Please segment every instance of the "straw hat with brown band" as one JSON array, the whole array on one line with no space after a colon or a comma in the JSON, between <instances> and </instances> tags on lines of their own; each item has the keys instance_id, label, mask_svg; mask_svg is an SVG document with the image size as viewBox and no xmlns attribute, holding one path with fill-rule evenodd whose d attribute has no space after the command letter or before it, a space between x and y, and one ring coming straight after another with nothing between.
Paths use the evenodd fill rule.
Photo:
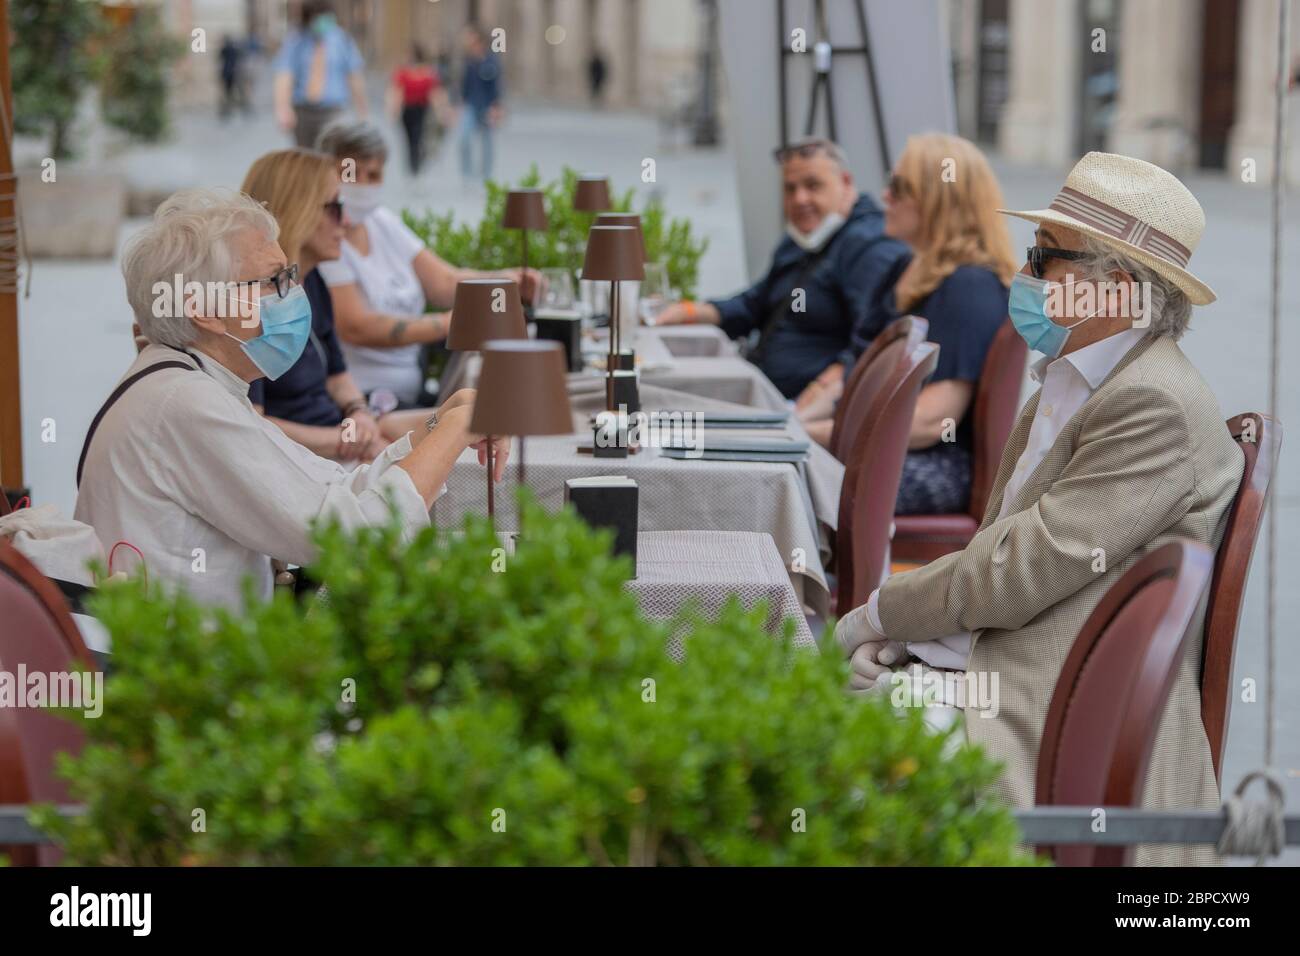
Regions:
<instances>
[{"instance_id":1,"label":"straw hat with brown band","mask_svg":"<svg viewBox=\"0 0 1300 956\"><path fill-rule=\"evenodd\" d=\"M1205 226L1205 214L1194 196L1176 177L1158 166L1131 157L1091 151L1074 166L1060 192L1048 208L1028 211L998 210L1035 223L1054 224L1076 230L1120 251L1144 265L1182 290L1194 305L1206 305L1216 300L1215 293L1186 268L1199 242Z\"/></svg>"}]
</instances>

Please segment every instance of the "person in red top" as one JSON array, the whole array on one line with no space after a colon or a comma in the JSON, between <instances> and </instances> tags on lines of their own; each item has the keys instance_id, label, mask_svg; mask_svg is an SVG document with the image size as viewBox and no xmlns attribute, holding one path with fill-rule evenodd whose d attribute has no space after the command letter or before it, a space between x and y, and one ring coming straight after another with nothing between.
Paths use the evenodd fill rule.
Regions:
<instances>
[{"instance_id":1,"label":"person in red top","mask_svg":"<svg viewBox=\"0 0 1300 956\"><path fill-rule=\"evenodd\" d=\"M438 74L419 45L412 46L412 62L398 68L394 72L388 100L390 114L400 118L408 144L408 165L412 176L418 174L424 157L424 137L429 110L433 109L440 120L445 110L446 95Z\"/></svg>"}]
</instances>

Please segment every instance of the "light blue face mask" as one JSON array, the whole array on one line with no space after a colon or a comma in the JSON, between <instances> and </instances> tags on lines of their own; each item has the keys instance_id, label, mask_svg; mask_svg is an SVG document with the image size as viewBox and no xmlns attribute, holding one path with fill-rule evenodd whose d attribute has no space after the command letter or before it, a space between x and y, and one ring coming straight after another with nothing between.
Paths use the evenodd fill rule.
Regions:
<instances>
[{"instance_id":1,"label":"light blue face mask","mask_svg":"<svg viewBox=\"0 0 1300 956\"><path fill-rule=\"evenodd\" d=\"M1011 283L1009 293L1009 313L1016 330L1026 342L1029 348L1055 360L1062 352L1072 330L1099 313L1095 312L1068 326L1059 325L1048 316L1047 306L1049 281L1017 272Z\"/></svg>"},{"instance_id":2,"label":"light blue face mask","mask_svg":"<svg viewBox=\"0 0 1300 956\"><path fill-rule=\"evenodd\" d=\"M335 16L330 13L323 13L314 18L311 23L311 31L318 37L323 37L331 31L336 23Z\"/></svg>"},{"instance_id":3,"label":"light blue face mask","mask_svg":"<svg viewBox=\"0 0 1300 956\"><path fill-rule=\"evenodd\" d=\"M262 329L258 336L248 340L242 340L228 332L224 333L238 342L246 355L269 380L276 380L291 368L301 356L311 333L312 319L311 306L303 286L297 286L281 299L276 294L264 295L259 299Z\"/></svg>"}]
</instances>

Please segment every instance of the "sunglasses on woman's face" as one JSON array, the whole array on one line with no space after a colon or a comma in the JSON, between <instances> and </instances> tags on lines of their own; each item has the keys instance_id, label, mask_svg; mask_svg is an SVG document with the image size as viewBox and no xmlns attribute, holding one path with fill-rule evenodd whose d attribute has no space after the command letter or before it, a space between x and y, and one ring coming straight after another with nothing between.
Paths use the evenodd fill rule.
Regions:
<instances>
[{"instance_id":1,"label":"sunglasses on woman's face","mask_svg":"<svg viewBox=\"0 0 1300 956\"><path fill-rule=\"evenodd\" d=\"M902 177L897 174L891 174L886 185L888 191L892 198L900 199L905 198L911 195L912 191L909 185Z\"/></svg>"},{"instance_id":2,"label":"sunglasses on woman's face","mask_svg":"<svg viewBox=\"0 0 1300 956\"><path fill-rule=\"evenodd\" d=\"M1057 259L1075 261L1085 258L1085 254L1077 251L1072 251L1034 245L1027 248L1026 253L1027 260L1034 278L1042 279L1047 261L1051 259Z\"/></svg>"},{"instance_id":3,"label":"sunglasses on woman's face","mask_svg":"<svg viewBox=\"0 0 1300 956\"><path fill-rule=\"evenodd\" d=\"M332 201L324 203L323 207L327 214L334 223L341 223L343 215L343 203L337 199Z\"/></svg>"}]
</instances>

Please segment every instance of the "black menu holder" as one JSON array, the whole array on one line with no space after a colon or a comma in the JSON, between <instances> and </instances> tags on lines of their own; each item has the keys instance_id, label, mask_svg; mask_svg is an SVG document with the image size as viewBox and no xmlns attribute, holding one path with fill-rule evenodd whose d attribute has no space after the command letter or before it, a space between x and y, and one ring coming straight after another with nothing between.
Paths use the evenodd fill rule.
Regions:
<instances>
[{"instance_id":1,"label":"black menu holder","mask_svg":"<svg viewBox=\"0 0 1300 956\"><path fill-rule=\"evenodd\" d=\"M600 476L566 480L565 499L588 524L596 528L610 528L614 533L613 554L626 555L632 559L635 578L639 508L639 491L636 481L625 476Z\"/></svg>"},{"instance_id":2,"label":"black menu holder","mask_svg":"<svg viewBox=\"0 0 1300 956\"><path fill-rule=\"evenodd\" d=\"M629 454L629 438L627 430L627 418L614 412L604 412L597 415L594 426L593 455L598 458L627 458Z\"/></svg>"},{"instance_id":3,"label":"black menu holder","mask_svg":"<svg viewBox=\"0 0 1300 956\"><path fill-rule=\"evenodd\" d=\"M613 401L614 409L624 411L629 417L641 411L639 395L639 384L636 372L631 370L616 370L613 375Z\"/></svg>"},{"instance_id":4,"label":"black menu holder","mask_svg":"<svg viewBox=\"0 0 1300 956\"><path fill-rule=\"evenodd\" d=\"M581 350L581 316L576 312L540 309L536 312L534 320L537 332L536 339L560 342L565 351L568 372L579 372L583 366Z\"/></svg>"},{"instance_id":5,"label":"black menu holder","mask_svg":"<svg viewBox=\"0 0 1300 956\"><path fill-rule=\"evenodd\" d=\"M615 362L614 369L622 371L634 371L636 359L634 351L626 350L617 353L615 357Z\"/></svg>"}]
</instances>

